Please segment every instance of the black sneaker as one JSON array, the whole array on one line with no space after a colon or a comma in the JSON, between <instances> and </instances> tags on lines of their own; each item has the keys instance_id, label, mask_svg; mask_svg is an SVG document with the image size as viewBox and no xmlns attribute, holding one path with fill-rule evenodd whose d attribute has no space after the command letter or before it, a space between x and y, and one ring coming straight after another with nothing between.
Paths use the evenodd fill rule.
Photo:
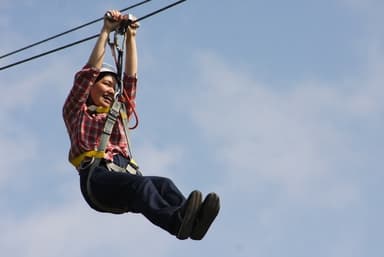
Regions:
<instances>
[{"instance_id":1,"label":"black sneaker","mask_svg":"<svg viewBox=\"0 0 384 257\"><path fill-rule=\"evenodd\" d=\"M178 233L176 236L178 239L183 240L187 239L191 234L195 221L196 215L201 204L202 200L202 195L200 191L195 190L190 193L190 194L180 211L180 213L182 220Z\"/></svg>"},{"instance_id":2,"label":"black sneaker","mask_svg":"<svg viewBox=\"0 0 384 257\"><path fill-rule=\"evenodd\" d=\"M200 240L204 237L208 230L211 225L218 214L220 209L220 200L218 195L214 193L211 193L207 195L207 196L199 209L196 219L195 224L191 233L190 238L194 240Z\"/></svg>"}]
</instances>

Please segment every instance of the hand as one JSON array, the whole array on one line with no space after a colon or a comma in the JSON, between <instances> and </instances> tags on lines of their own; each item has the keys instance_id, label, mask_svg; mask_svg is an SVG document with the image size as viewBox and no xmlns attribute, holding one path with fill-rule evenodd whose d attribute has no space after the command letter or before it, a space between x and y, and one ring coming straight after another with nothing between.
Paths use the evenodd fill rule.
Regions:
<instances>
[{"instance_id":1,"label":"hand","mask_svg":"<svg viewBox=\"0 0 384 257\"><path fill-rule=\"evenodd\" d=\"M129 37L134 37L136 34L136 32L140 25L139 22L133 22L138 19L137 18L131 14L127 15L124 15L124 19L132 21L132 23L127 27L126 32L126 36Z\"/></svg>"},{"instance_id":2,"label":"hand","mask_svg":"<svg viewBox=\"0 0 384 257\"><path fill-rule=\"evenodd\" d=\"M104 16L104 24L103 29L104 29L109 33L117 29L122 21L125 19L125 15L124 17L119 11L115 10L108 10Z\"/></svg>"}]
</instances>

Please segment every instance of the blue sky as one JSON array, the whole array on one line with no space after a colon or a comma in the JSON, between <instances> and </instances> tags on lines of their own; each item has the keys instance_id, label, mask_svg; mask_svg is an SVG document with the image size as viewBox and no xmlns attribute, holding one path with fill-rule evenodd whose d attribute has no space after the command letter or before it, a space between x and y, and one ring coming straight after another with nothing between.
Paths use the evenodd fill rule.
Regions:
<instances>
[{"instance_id":1,"label":"blue sky","mask_svg":"<svg viewBox=\"0 0 384 257\"><path fill-rule=\"evenodd\" d=\"M375 0L271 1L189 1L167 12L142 22L137 38L139 51L139 85L137 102L140 119L140 127L131 133L135 155L145 174L169 176L185 194L196 188L205 193L217 191L222 198L222 211L203 241L180 241L151 224L140 215L112 215L96 213L87 206L80 193L77 174L67 161L69 143L61 115L62 104L72 85L74 73L85 64L95 40L0 72L2 96L0 103L0 165L0 245L2 255L16 257L139 256L304 257L380 257L384 255L381 240L384 229L384 209L381 203L383 172L384 88L384 33L382 29L384 2ZM133 1L82 1L60 0L43 1L22 0L18 1L2 0L0 5L1 53L5 53L102 16L109 8L122 9ZM97 23L84 30L0 61L1 66L99 32L101 24ZM138 17L170 2L163 0L154 0L149 4L132 12Z\"/></svg>"}]
</instances>

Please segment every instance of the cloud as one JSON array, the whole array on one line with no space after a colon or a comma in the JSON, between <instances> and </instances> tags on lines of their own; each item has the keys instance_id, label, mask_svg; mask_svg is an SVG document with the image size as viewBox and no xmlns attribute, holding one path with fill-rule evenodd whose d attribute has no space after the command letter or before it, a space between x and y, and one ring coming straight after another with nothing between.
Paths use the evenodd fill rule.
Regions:
<instances>
[{"instance_id":1,"label":"cloud","mask_svg":"<svg viewBox=\"0 0 384 257\"><path fill-rule=\"evenodd\" d=\"M183 150L181 146L168 146L161 148L156 146L151 142L147 141L137 146L137 160L144 173L150 175L160 175L169 177L173 177L175 175L173 169L171 167L182 161L183 155Z\"/></svg>"},{"instance_id":2,"label":"cloud","mask_svg":"<svg viewBox=\"0 0 384 257\"><path fill-rule=\"evenodd\" d=\"M56 103L58 99L64 99L64 85L66 80L71 82L71 79L65 79L56 74L65 74L67 69L66 62L63 57L62 62L49 65L49 69L41 69L37 72L28 70L23 72L24 76L17 76L13 75L13 71L9 71L9 73L3 81L4 85L2 92L3 97L0 103L0 143L2 147L0 151L1 158L0 162L3 169L0 176L0 188L9 178L16 176L15 169L18 170L20 175L27 170L22 168L26 166L29 161L36 158L44 159L43 155L37 153L41 152L41 143L45 141L45 135L40 134L40 131L34 130L31 127L35 118L41 120L42 116L48 117L48 113L53 109L60 110L61 104L55 107L39 109L41 105L54 102ZM52 126L52 123L43 119L45 123L41 123L38 127L45 126ZM56 114L61 115L60 111Z\"/></svg>"},{"instance_id":3,"label":"cloud","mask_svg":"<svg viewBox=\"0 0 384 257\"><path fill-rule=\"evenodd\" d=\"M30 160L36 156L37 148L37 142L30 138L5 138L0 135L0 146L1 144L0 153L1 159L0 164L2 168L2 172L0 174L0 190L10 178L18 175L22 175L26 164Z\"/></svg>"},{"instance_id":4,"label":"cloud","mask_svg":"<svg viewBox=\"0 0 384 257\"><path fill-rule=\"evenodd\" d=\"M195 126L187 129L186 138L191 132L191 138L204 137L202 148L209 155L202 162L204 173L197 178L206 183L206 162L214 162L219 169L213 170L216 188L222 197L222 211L206 239L195 248L179 242L138 215L115 216L93 212L82 199L77 185L65 179L56 187L52 185L53 195L64 194L62 201L51 196L47 207L45 198L38 198L24 211L16 211L25 207L25 202L14 203L11 210L2 210L0 247L5 256L116 256L181 256L197 256L203 252L207 256L335 256L367 256L367 241L379 245L376 237L362 229L371 215L361 216L362 201L367 213L374 213L370 192L362 181L375 178L366 167L381 168L381 156L374 160L382 151L383 137L376 133L383 128L383 57L380 38L374 35L376 41L367 45L368 38L361 39L359 55L370 57L363 60L366 69L341 80L336 81L315 77L299 81L288 81L284 84L268 84L225 57L206 52L201 53L194 64L193 76L183 77L190 85L183 86L187 98L170 95L169 99L177 99L183 107L188 103L189 114ZM0 176L0 187L12 177L16 183L21 169L33 155L18 155L19 151L38 154L42 142L50 140L36 131L23 132L19 127L29 127L19 119L24 112L44 102L43 97L52 97L58 110L71 85L74 67L79 67L85 62L80 60L73 66L62 53L54 65L47 56L43 62L49 68L37 71L41 66L38 61L32 65L21 66L22 76L14 69L2 74L2 83L13 87L3 88L8 97L0 103L0 143L3 147L1 163L3 170ZM160 146L150 140L134 147L138 161L145 173L178 177L173 166L190 164L197 157L189 154L189 150L167 141L167 135L161 135L166 143ZM368 8L381 10L379 1L356 1L343 1L363 10L364 15L371 12ZM59 160L51 160L61 173L68 172L68 165L62 163L64 156ZM14 42L25 42L8 29L7 35ZM10 41L1 43L3 49L13 50ZM88 55L88 49L69 59L80 59L80 54ZM9 20L3 18L3 28L9 28ZM14 190L21 185L8 184ZM181 71L173 71L173 74L185 74ZM44 119L50 120L52 116L46 115ZM51 114L48 110L39 114ZM194 53L190 48L187 56ZM191 124L182 124L181 129ZM174 88L164 92L175 92ZM156 73L163 74L160 68Z\"/></svg>"},{"instance_id":5,"label":"cloud","mask_svg":"<svg viewBox=\"0 0 384 257\"><path fill-rule=\"evenodd\" d=\"M15 210L2 210L0 225L1 230L0 245L4 255L18 257L78 256L91 255L96 257L108 255L119 256L124 256L128 254L136 256L146 256L151 255L155 252L157 257L168 256L175 242L176 238L152 224L142 216L133 214L115 215L98 213L89 208L82 198L78 185L78 177L73 169L73 175L77 181L65 180L57 184L51 184L50 193L56 197L55 201L49 200L48 196L35 203L28 211L15 214ZM137 155L145 160L141 166L145 173L147 169L149 174L168 175L172 166L179 161L181 155L178 147L167 147L160 149L149 142L137 147ZM68 172L68 165L59 160L54 160L54 170L61 173ZM25 163L24 161L14 160L18 163ZM58 175L64 178L63 173ZM45 168L50 169L51 165ZM50 204L46 204L47 200Z\"/></svg>"},{"instance_id":6,"label":"cloud","mask_svg":"<svg viewBox=\"0 0 384 257\"><path fill-rule=\"evenodd\" d=\"M127 254L137 256L147 256L151 254L155 251L157 256L167 256L167 250L174 239L165 232L155 228L141 216L130 214L118 215L96 213L90 209L79 198L71 199L66 203L48 208L42 208L31 213L24 219L18 219L14 217L2 217L0 224L2 235L0 240L0 244L3 254L8 256L19 257L82 256L89 255L96 256L103 256L107 253L114 256L126 256Z\"/></svg>"},{"instance_id":7,"label":"cloud","mask_svg":"<svg viewBox=\"0 0 384 257\"><path fill-rule=\"evenodd\" d=\"M330 207L345 206L359 200L359 181L344 181L345 169L355 170L358 154L352 146L357 144L355 136L358 132L354 127L345 125L368 121L374 117L378 117L383 109L381 98L383 91L377 83L384 80L382 77L373 83L362 81L355 81L351 84L337 81L332 82L311 80L291 83L284 85L266 85L241 70L237 70L214 54L205 53L199 56L200 80L193 83L199 85L199 89L188 93L189 99L200 102L197 106L190 102L191 114L200 130L213 145L219 162L225 163L226 169L224 175L231 186L240 190L251 191L265 183L279 185L282 194L289 195L295 199L309 203L314 201L318 204ZM330 194L323 194L324 190ZM331 200L331 196L338 195Z\"/></svg>"}]
</instances>

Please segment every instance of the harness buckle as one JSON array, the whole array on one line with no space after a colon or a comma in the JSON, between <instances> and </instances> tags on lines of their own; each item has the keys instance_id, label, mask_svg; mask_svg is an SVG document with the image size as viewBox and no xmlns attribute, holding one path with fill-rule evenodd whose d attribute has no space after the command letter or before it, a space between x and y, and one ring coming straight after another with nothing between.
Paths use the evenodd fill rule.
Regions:
<instances>
[{"instance_id":1,"label":"harness buckle","mask_svg":"<svg viewBox=\"0 0 384 257\"><path fill-rule=\"evenodd\" d=\"M142 175L138 168L139 167L131 162L130 162L126 165L128 166L122 167L112 162L106 162L106 166L109 171L120 172L127 172L133 175Z\"/></svg>"}]
</instances>

